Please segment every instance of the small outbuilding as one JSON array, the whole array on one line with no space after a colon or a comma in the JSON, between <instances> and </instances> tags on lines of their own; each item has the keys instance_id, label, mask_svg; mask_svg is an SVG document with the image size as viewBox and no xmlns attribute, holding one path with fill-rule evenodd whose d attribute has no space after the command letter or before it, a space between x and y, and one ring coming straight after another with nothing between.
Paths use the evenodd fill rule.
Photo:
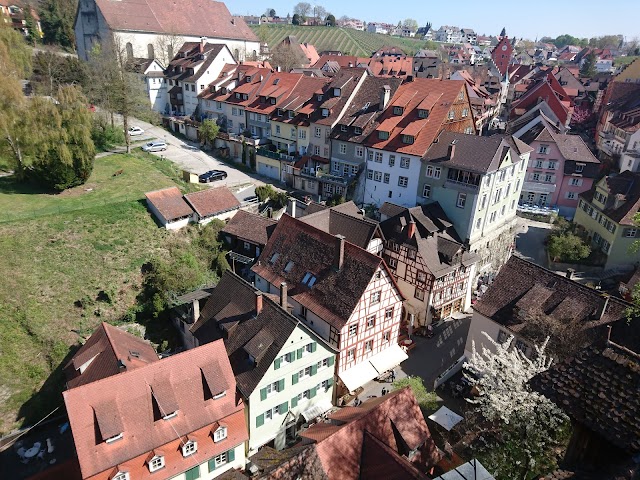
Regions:
<instances>
[{"instance_id":1,"label":"small outbuilding","mask_svg":"<svg viewBox=\"0 0 640 480\"><path fill-rule=\"evenodd\" d=\"M184 195L184 199L195 212L193 222L205 225L215 219L226 220L232 218L240 207L240 203L233 194L227 187L216 187Z\"/></svg>"},{"instance_id":2,"label":"small outbuilding","mask_svg":"<svg viewBox=\"0 0 640 480\"><path fill-rule=\"evenodd\" d=\"M145 194L148 207L161 225L168 230L179 229L187 225L194 214L194 210L185 200L183 195L177 187L171 187L165 189L149 192Z\"/></svg>"}]
</instances>

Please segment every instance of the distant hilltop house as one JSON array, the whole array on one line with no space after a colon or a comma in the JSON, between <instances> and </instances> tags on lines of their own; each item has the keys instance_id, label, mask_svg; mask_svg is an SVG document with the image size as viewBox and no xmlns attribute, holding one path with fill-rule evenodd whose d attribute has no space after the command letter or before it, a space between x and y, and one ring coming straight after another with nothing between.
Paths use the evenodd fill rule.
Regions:
<instances>
[{"instance_id":1,"label":"distant hilltop house","mask_svg":"<svg viewBox=\"0 0 640 480\"><path fill-rule=\"evenodd\" d=\"M177 2L170 0L156 0L152 2L142 2L134 0L87 0L79 3L74 27L79 58L87 60L90 52L95 44L105 42L113 35L126 45L127 54L131 57L155 58L160 52L155 50L166 49L165 57L173 58L176 49L185 42L199 42L202 37L207 37L214 43L226 44L238 61L250 57L256 57L260 50L260 41L241 17L232 17L224 3L215 1L184 0Z\"/></svg>"},{"instance_id":2,"label":"distant hilltop house","mask_svg":"<svg viewBox=\"0 0 640 480\"><path fill-rule=\"evenodd\" d=\"M36 9L29 5L29 3L21 0L0 0L0 19L25 36L29 34L25 17L25 7L29 7L37 29L37 33L41 38L43 35L40 20Z\"/></svg>"}]
</instances>

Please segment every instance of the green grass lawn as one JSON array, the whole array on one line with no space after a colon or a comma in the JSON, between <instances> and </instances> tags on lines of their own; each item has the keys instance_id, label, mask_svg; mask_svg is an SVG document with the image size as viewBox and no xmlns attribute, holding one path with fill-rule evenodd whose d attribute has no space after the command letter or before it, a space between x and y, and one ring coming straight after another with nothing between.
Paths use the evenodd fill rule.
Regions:
<instances>
[{"instance_id":1,"label":"green grass lawn","mask_svg":"<svg viewBox=\"0 0 640 480\"><path fill-rule=\"evenodd\" d=\"M108 156L97 160L93 174L86 185L58 195L51 195L13 183L11 177L0 179L0 252L0 393L0 434L23 424L33 424L61 403L62 374L61 369L71 351L70 347L88 335L102 321L117 322L134 303L141 286L141 266L155 255L165 255L168 240L182 234L158 228L142 201L145 192L182 183L171 178L175 172L169 162L161 162L141 154ZM96 300L100 291L108 293L109 301ZM113 173L121 169L124 173L114 177Z\"/></svg>"}]
</instances>

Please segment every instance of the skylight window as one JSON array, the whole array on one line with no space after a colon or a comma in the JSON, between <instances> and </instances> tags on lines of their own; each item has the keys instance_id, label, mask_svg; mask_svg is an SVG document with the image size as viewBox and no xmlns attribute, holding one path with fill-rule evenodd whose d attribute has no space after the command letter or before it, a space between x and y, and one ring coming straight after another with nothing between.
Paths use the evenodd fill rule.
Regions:
<instances>
[{"instance_id":1,"label":"skylight window","mask_svg":"<svg viewBox=\"0 0 640 480\"><path fill-rule=\"evenodd\" d=\"M273 254L269 261L270 264L275 264L275 263L278 259L280 255L280 254L276 252L276 253Z\"/></svg>"},{"instance_id":2,"label":"skylight window","mask_svg":"<svg viewBox=\"0 0 640 480\"><path fill-rule=\"evenodd\" d=\"M289 261L284 268L284 272L289 273L292 269L294 265L294 263L293 261Z\"/></svg>"},{"instance_id":3,"label":"skylight window","mask_svg":"<svg viewBox=\"0 0 640 480\"><path fill-rule=\"evenodd\" d=\"M302 283L310 288L316 283L316 278L312 273L308 272L306 272L303 278Z\"/></svg>"}]
</instances>

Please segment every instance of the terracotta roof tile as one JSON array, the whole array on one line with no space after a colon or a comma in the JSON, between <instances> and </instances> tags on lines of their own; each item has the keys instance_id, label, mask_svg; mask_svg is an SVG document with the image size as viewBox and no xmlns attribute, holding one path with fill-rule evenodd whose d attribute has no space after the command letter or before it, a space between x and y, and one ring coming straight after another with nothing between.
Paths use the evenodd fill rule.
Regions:
<instances>
[{"instance_id":1,"label":"terracotta roof tile","mask_svg":"<svg viewBox=\"0 0 640 480\"><path fill-rule=\"evenodd\" d=\"M266 245L269 236L273 231L277 223L275 220L259 215L247 212L243 210L239 210L234 216L226 225L221 233L232 235L243 241L248 241L257 245Z\"/></svg>"},{"instance_id":2,"label":"terracotta roof tile","mask_svg":"<svg viewBox=\"0 0 640 480\"><path fill-rule=\"evenodd\" d=\"M131 476L136 478L132 471L145 469L144 460L153 449L161 449L166 452L167 478L184 471L202 461L193 456L182 458L178 446L188 436L196 435L200 454L214 455L246 440L248 436L244 420L243 405L236 400L234 376L222 341L199 347L115 376L110 377L67 391L63 393L83 478L123 465L130 469ZM201 369L214 360L218 362L219 368L216 375L224 377L229 389L223 398L206 400ZM178 407L176 416L168 420L161 420L154 404L151 385L159 386L157 382L166 382L160 390L171 388ZM224 420L228 425L230 441L223 446L214 443L210 438L211 424ZM101 440L106 436L111 436L123 433L122 439L107 443ZM96 431L100 432L101 437L96 438Z\"/></svg>"},{"instance_id":3,"label":"terracotta roof tile","mask_svg":"<svg viewBox=\"0 0 640 480\"><path fill-rule=\"evenodd\" d=\"M190 216L193 212L193 210L185 200L180 190L176 187L172 187L164 189L146 193L145 196L148 202L154 206L167 221L174 220L183 217Z\"/></svg>"},{"instance_id":4,"label":"terracotta roof tile","mask_svg":"<svg viewBox=\"0 0 640 480\"><path fill-rule=\"evenodd\" d=\"M258 42L258 38L246 24L242 18L232 17L224 3L216 1L205 1L185 0L178 2L171 0L120 0L115 2L110 0L96 0L97 5L109 26L115 30L150 32L217 38L234 39Z\"/></svg>"},{"instance_id":5,"label":"terracotta roof tile","mask_svg":"<svg viewBox=\"0 0 640 480\"><path fill-rule=\"evenodd\" d=\"M187 202L199 216L203 218L213 216L239 208L240 204L231 191L226 187L217 187L187 194L184 197Z\"/></svg>"},{"instance_id":6,"label":"terracotta roof tile","mask_svg":"<svg viewBox=\"0 0 640 480\"><path fill-rule=\"evenodd\" d=\"M76 353L64 368L68 388L73 388L110 376L126 371L130 371L158 360L158 356L151 344L118 328L103 322L80 349ZM80 366L84 366L83 372L79 373Z\"/></svg>"}]
</instances>

